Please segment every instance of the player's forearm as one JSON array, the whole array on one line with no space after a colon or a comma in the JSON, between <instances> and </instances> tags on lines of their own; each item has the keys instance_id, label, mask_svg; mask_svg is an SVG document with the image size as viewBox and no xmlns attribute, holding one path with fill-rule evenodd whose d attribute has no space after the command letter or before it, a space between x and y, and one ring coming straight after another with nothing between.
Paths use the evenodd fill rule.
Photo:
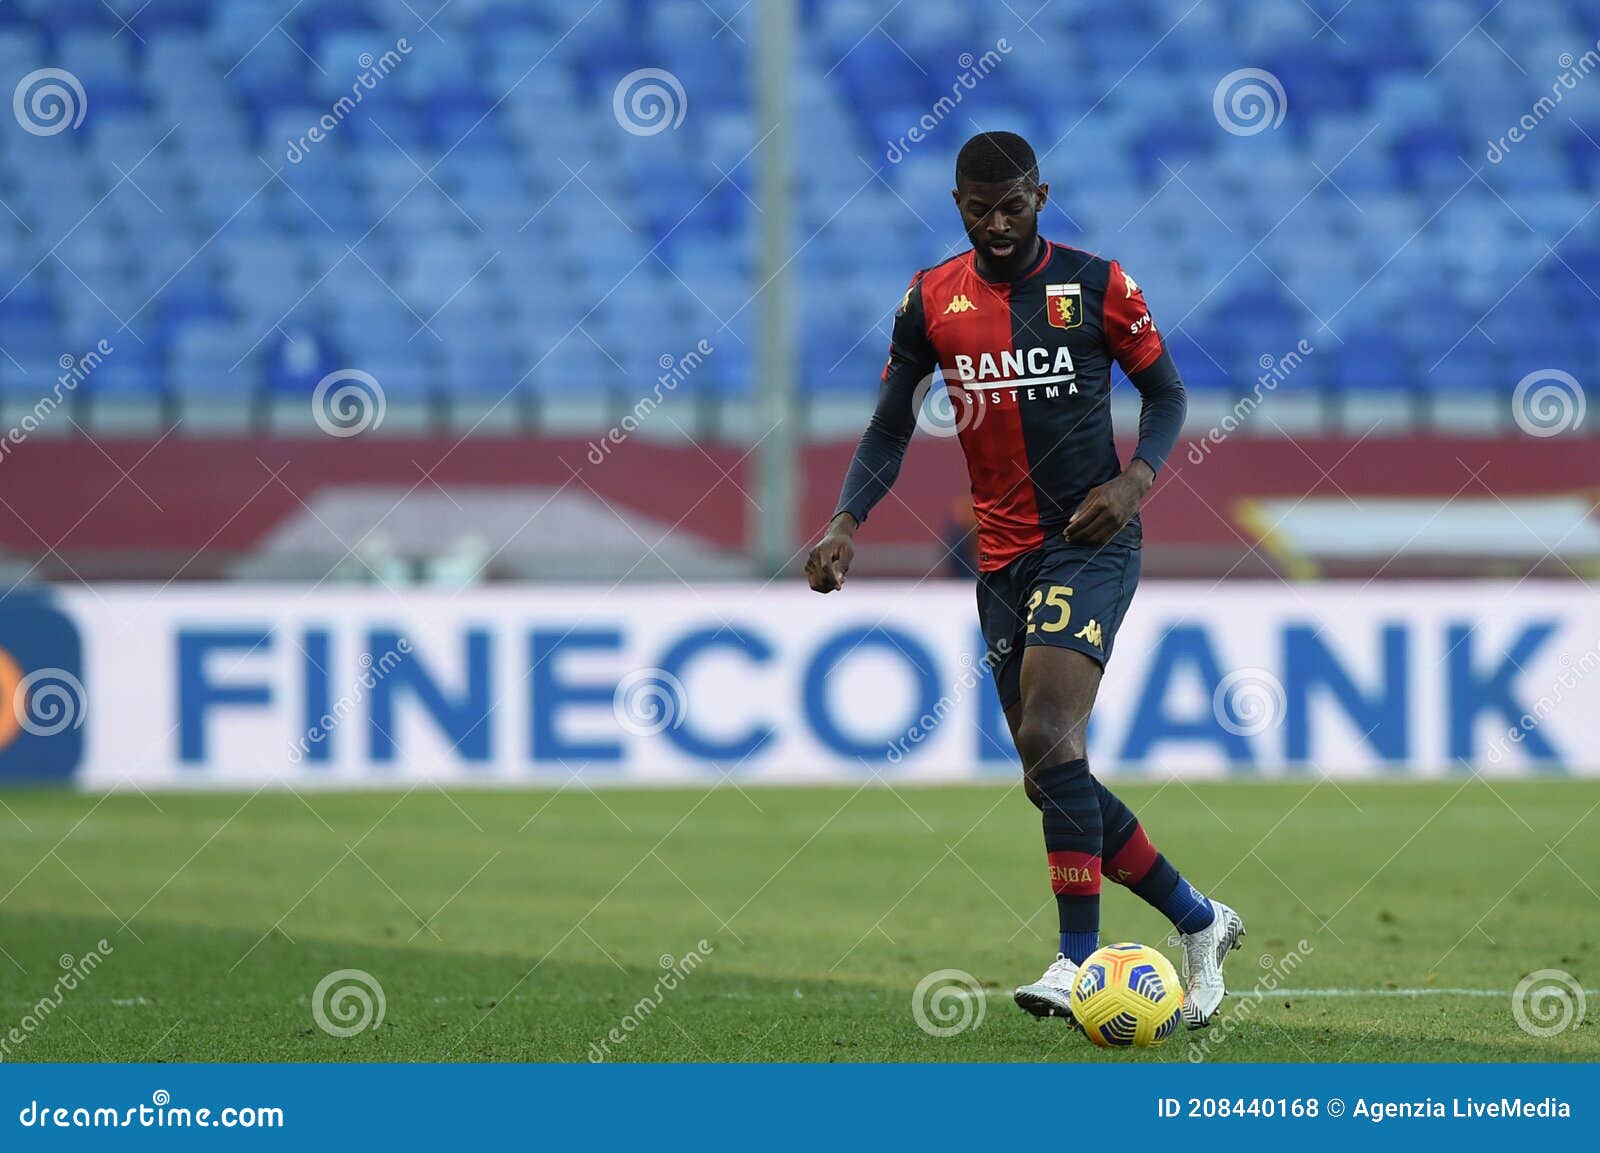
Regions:
<instances>
[{"instance_id":1,"label":"player's forearm","mask_svg":"<svg viewBox=\"0 0 1600 1153\"><path fill-rule=\"evenodd\" d=\"M889 491L897 477L909 443L910 435L900 433L888 427L875 415L859 442L847 473L834 518L834 525L845 524L851 532L864 521L871 510Z\"/></svg>"},{"instance_id":2,"label":"player's forearm","mask_svg":"<svg viewBox=\"0 0 1600 1153\"><path fill-rule=\"evenodd\" d=\"M1148 466L1151 480L1157 474L1180 437L1187 409L1186 394L1180 377L1169 353L1164 349L1158 359L1149 366L1130 375L1130 380L1142 395L1138 442L1134 455L1134 462L1142 461Z\"/></svg>"}]
</instances>

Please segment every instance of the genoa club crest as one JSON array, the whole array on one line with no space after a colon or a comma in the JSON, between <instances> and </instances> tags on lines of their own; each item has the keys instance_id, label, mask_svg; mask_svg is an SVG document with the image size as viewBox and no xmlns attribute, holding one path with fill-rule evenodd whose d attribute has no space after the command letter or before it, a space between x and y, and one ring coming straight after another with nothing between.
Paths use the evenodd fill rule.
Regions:
<instances>
[{"instance_id":1,"label":"genoa club crest","mask_svg":"<svg viewBox=\"0 0 1600 1153\"><path fill-rule=\"evenodd\" d=\"M1067 329L1078 327L1082 320L1081 284L1077 283L1066 284L1047 284L1045 290L1048 322L1053 327Z\"/></svg>"}]
</instances>

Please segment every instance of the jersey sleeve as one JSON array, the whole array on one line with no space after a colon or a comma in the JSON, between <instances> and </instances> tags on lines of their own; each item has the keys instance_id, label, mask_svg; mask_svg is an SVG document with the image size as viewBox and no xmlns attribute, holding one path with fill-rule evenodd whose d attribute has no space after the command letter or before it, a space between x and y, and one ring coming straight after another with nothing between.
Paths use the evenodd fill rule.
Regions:
<instances>
[{"instance_id":1,"label":"jersey sleeve","mask_svg":"<svg viewBox=\"0 0 1600 1153\"><path fill-rule=\"evenodd\" d=\"M897 477L915 427L919 385L932 374L938 360L926 331L919 272L912 280L895 314L889 355L881 376L879 394L875 410L852 459L835 514L846 511L859 523L864 522L872 507L887 493Z\"/></svg>"},{"instance_id":2,"label":"jersey sleeve","mask_svg":"<svg viewBox=\"0 0 1600 1153\"><path fill-rule=\"evenodd\" d=\"M1116 261L1112 261L1104 299L1103 325L1110 353L1126 374L1130 375L1153 364L1161 355L1164 345L1138 285Z\"/></svg>"},{"instance_id":3,"label":"jersey sleeve","mask_svg":"<svg viewBox=\"0 0 1600 1153\"><path fill-rule=\"evenodd\" d=\"M1187 407L1186 393L1180 377L1149 312L1138 284L1113 260L1104 301L1104 326L1110 351L1141 396L1139 435L1133 458L1146 461L1153 474L1159 473L1181 433Z\"/></svg>"}]
</instances>

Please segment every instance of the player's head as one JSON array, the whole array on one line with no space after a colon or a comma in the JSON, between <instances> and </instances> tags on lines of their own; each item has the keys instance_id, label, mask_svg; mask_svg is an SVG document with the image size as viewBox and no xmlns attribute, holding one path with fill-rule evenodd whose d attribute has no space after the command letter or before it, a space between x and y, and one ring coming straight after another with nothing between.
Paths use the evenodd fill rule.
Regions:
<instances>
[{"instance_id":1,"label":"player's head","mask_svg":"<svg viewBox=\"0 0 1600 1153\"><path fill-rule=\"evenodd\" d=\"M984 132L970 138L957 154L954 195L968 237L990 271L1002 275L1020 271L1020 265L1032 259L1038 230L1037 216L1047 200L1049 186L1040 182L1037 159L1032 148L1024 138L1011 132Z\"/></svg>"}]
</instances>

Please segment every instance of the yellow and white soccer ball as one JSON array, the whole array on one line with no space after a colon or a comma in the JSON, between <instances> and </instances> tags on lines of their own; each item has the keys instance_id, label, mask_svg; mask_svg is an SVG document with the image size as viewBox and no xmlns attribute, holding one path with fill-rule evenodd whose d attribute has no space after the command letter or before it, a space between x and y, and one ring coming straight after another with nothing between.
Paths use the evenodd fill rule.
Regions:
<instances>
[{"instance_id":1,"label":"yellow and white soccer ball","mask_svg":"<svg viewBox=\"0 0 1600 1153\"><path fill-rule=\"evenodd\" d=\"M1136 943L1119 943L1101 947L1082 963L1069 999L1075 1019L1092 1042L1101 1047L1147 1047L1160 1045L1179 1028L1184 995L1176 970L1163 954L1152 948Z\"/></svg>"}]
</instances>

